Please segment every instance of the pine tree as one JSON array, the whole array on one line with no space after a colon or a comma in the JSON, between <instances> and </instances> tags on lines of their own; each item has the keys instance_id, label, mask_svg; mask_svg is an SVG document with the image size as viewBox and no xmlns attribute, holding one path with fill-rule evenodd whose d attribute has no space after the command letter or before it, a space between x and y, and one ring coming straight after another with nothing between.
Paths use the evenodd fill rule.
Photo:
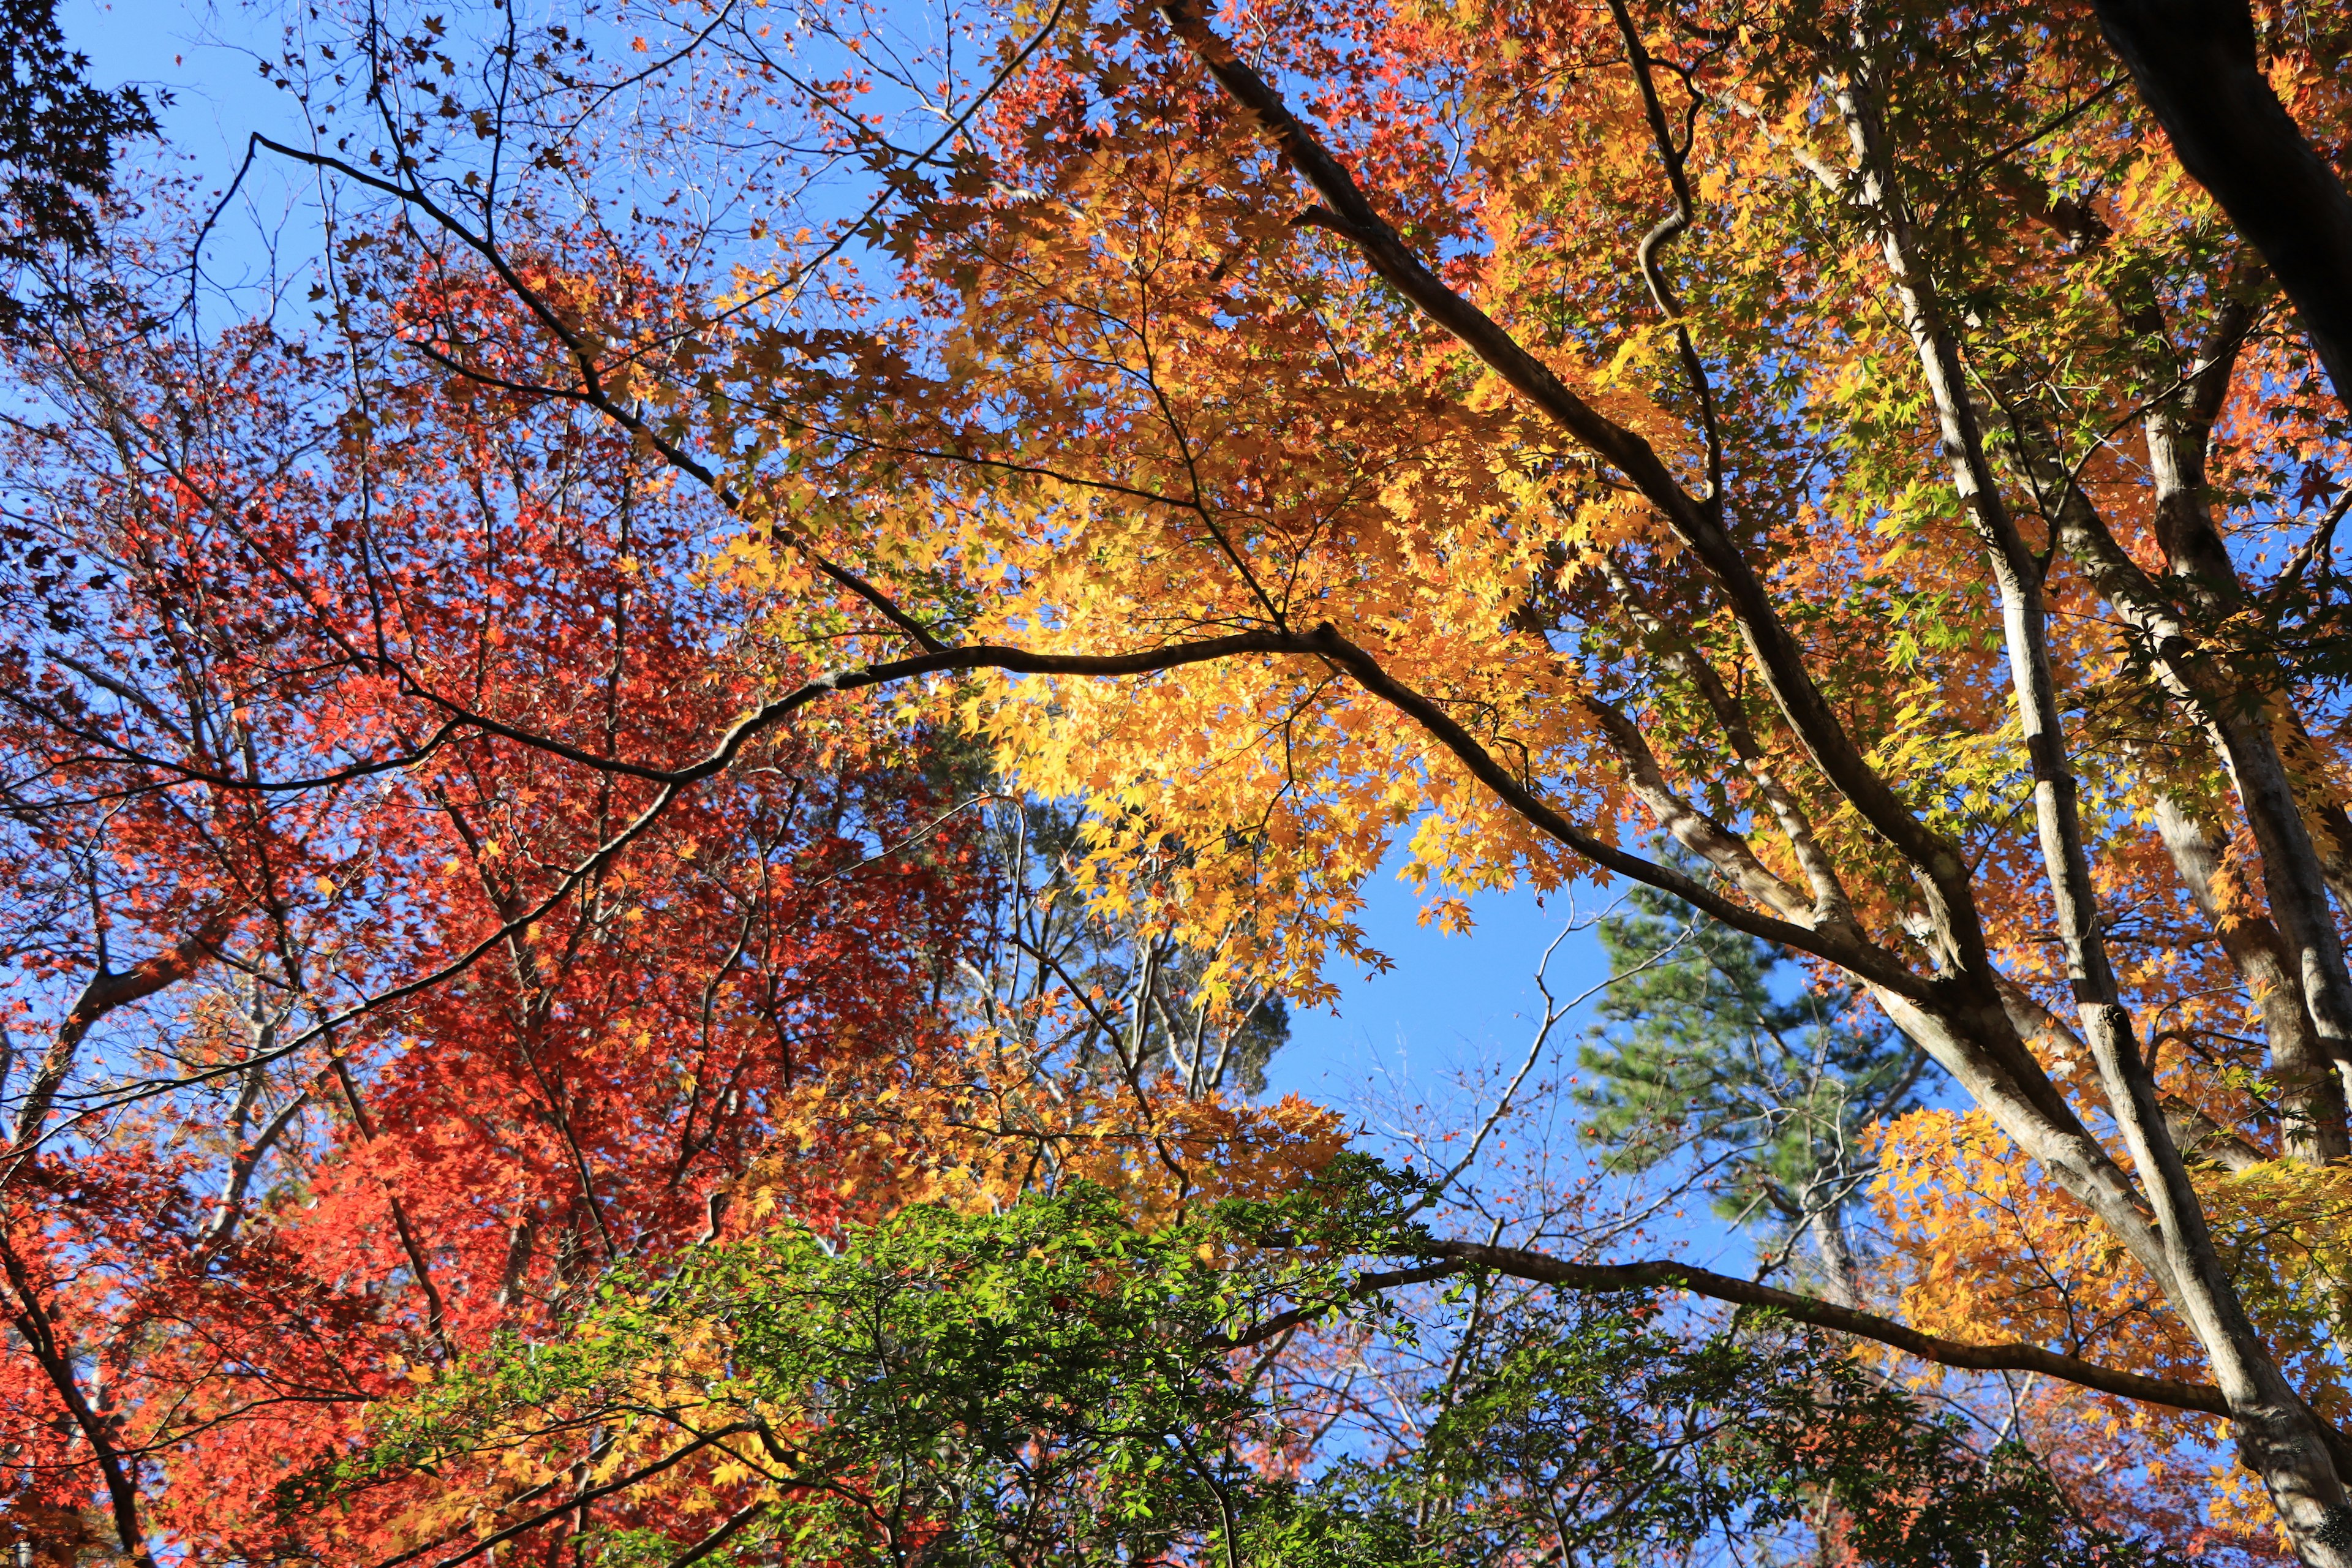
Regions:
<instances>
[{"instance_id":1,"label":"pine tree","mask_svg":"<svg viewBox=\"0 0 2352 1568\"><path fill-rule=\"evenodd\" d=\"M1783 1256L1809 1243L1824 1292L1843 1305L1853 1302L1858 1268L1846 1215L1876 1167L1864 1144L1871 1122L1915 1106L1931 1070L1924 1053L1846 986L1809 974L1791 952L1699 915L1665 894L1637 889L1625 913L1604 920L1598 930L1614 972L1627 976L1607 993L1580 1063L1592 1079L1578 1094L1589 1115L1584 1132L1616 1171L1645 1172L1679 1159L1689 1161L1721 1216L1737 1226L1766 1225Z\"/></svg>"}]
</instances>

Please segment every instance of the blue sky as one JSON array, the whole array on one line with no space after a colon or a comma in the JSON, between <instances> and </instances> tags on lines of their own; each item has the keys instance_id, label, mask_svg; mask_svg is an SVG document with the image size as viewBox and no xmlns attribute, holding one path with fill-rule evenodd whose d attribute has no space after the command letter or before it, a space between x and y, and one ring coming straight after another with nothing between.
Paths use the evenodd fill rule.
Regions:
<instances>
[{"instance_id":1,"label":"blue sky","mask_svg":"<svg viewBox=\"0 0 2352 1568\"><path fill-rule=\"evenodd\" d=\"M242 8L179 0L66 0L60 16L69 41L93 60L93 79L103 84L127 80L171 91L176 101L166 116L168 132L176 149L198 155L207 171L232 172L250 131L284 129L290 121L287 100L262 83L253 53L220 46L221 38L242 38L275 46L276 24L258 27Z\"/></svg>"},{"instance_id":2,"label":"blue sky","mask_svg":"<svg viewBox=\"0 0 2352 1568\"><path fill-rule=\"evenodd\" d=\"M1525 891L1482 894L1470 901L1478 923L1468 932L1449 935L1418 921L1422 895L1395 878L1393 864L1375 876L1362 920L1373 943L1394 961L1395 968L1372 975L1344 965L1330 976L1344 993L1337 1011L1303 1011L1294 1016L1291 1047L1270 1066L1271 1087L1328 1101L1347 1101L1370 1074L1382 1071L1408 1073L1416 1080L1448 1068L1521 1058L1543 1012L1533 977L1546 949L1570 917L1567 902L1557 895L1545 905ZM1604 978L1607 969L1598 942L1589 931L1569 937L1551 962L1549 973L1555 995L1573 996ZM1589 915L1593 905L1588 889L1580 911Z\"/></svg>"}]
</instances>

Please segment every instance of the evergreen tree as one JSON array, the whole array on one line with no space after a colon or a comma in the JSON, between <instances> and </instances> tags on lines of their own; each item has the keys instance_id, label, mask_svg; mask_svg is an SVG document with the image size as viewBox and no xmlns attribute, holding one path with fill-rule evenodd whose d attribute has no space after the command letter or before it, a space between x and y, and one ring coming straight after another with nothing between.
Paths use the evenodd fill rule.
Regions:
<instances>
[{"instance_id":1,"label":"evergreen tree","mask_svg":"<svg viewBox=\"0 0 2352 1568\"><path fill-rule=\"evenodd\" d=\"M1598 929L1614 972L1626 974L1599 1005L1600 1021L1580 1056L1590 1079L1577 1092L1589 1115L1584 1131L1616 1171L1639 1172L1686 1159L1722 1217L1738 1226L1766 1226L1780 1250L1809 1245L1826 1295L1851 1305L1857 1274L1846 1213L1875 1169L1864 1143L1871 1122L1916 1105L1931 1067L1916 1046L1871 1011L1853 987L1809 974L1791 952L1697 915L1668 896L1644 889L1633 893L1628 912L1604 920Z\"/></svg>"}]
</instances>

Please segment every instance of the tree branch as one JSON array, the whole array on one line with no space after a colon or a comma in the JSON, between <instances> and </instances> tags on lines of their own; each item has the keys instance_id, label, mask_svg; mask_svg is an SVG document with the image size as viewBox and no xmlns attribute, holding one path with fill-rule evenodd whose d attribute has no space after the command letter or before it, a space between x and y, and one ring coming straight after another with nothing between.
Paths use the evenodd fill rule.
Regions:
<instances>
[{"instance_id":1,"label":"tree branch","mask_svg":"<svg viewBox=\"0 0 2352 1568\"><path fill-rule=\"evenodd\" d=\"M2219 1388L2125 1372L2023 1343L1975 1345L1932 1336L1887 1318L1668 1260L1650 1260L1622 1265L1574 1264L1535 1252L1469 1242L1439 1240L1425 1245L1424 1252L1455 1260L1460 1268L1489 1269L1516 1278L1584 1291L1678 1289L1729 1303L1774 1309L1797 1321L1882 1343L1933 1363L1968 1370L2035 1372L2100 1393L2224 1417L2231 1413Z\"/></svg>"},{"instance_id":2,"label":"tree branch","mask_svg":"<svg viewBox=\"0 0 2352 1568\"><path fill-rule=\"evenodd\" d=\"M1719 584L1775 700L1816 764L1876 833L1915 867L1943 904L1961 951L1973 959L1983 952L1983 933L1969 895L1968 865L1958 847L1917 818L1869 763L1811 677L1803 649L1774 608L1765 585L1708 503L1686 492L1648 440L1596 411L1490 317L1442 281L1379 214L1345 166L1287 108L1281 96L1210 26L1194 0L1160 0L1160 15L1230 98L1254 118L1328 205L1307 218L1349 241L1379 274L1436 325L1452 335L1537 409L1622 473L1663 515Z\"/></svg>"}]
</instances>

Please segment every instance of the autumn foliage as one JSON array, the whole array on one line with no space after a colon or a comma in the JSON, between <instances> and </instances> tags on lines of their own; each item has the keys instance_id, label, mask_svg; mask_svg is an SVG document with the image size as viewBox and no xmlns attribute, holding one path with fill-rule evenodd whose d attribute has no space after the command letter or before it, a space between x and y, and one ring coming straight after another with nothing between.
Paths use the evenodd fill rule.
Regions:
<instances>
[{"instance_id":1,"label":"autumn foliage","mask_svg":"<svg viewBox=\"0 0 2352 1568\"><path fill-rule=\"evenodd\" d=\"M2200 158L2148 38L2210 25L2231 82L2330 189L2352 121L2352 33L2329 7L1841 4L1074 4L955 7L929 36L862 8L628 5L529 26L515 15L312 14L267 68L314 132L253 153L324 184L310 299L206 303L207 222L159 186L96 257L119 310L33 321L13 338L4 597L12 1142L0 1167L9 1506L44 1549L389 1563L509 1550L551 1563L782 1560L796 1502L824 1489L826 1560L1045 1561L948 1494L1083 1449L1037 1496L1135 1498L1144 1454L1055 1424L1131 1405L1189 1511L1138 1561L1412 1562L1571 1554L1569 1516L1617 1483L1591 1435L1638 1431L1721 1519L1781 1521L1854 1562L2148 1560L2172 1550L2352 1564L2347 1211L2352 785L2345 770L2347 400L2313 278ZM1832 1127L1866 1142L1878 1239L1790 1288L1617 1253L1636 1229L1480 1207L1444 1172L1363 1173L1333 1110L1234 1092L1341 963L1379 961L1359 922L1364 880L1398 854L1450 926L1481 889L1632 882L1801 967L1840 1016L1815 1034L1937 1075ZM1087 1280L1181 1299L1183 1377L1256 1390L1202 1426L1072 1340L1050 1418L985 1354L1030 1433L893 1447L819 1399L845 1375L807 1345L766 1357L690 1281L910 1297L928 1334L1068 1312L1058 1250ZM1685 1342L1705 1400L1591 1392L1685 1388L1653 1307L1584 1314L1578 1295L1673 1289L1765 1314ZM1449 1347L1415 1391L1356 1392L1393 1307ZM1850 1407L1920 1435L1913 1468L1858 1481L1824 1426ZM1672 1411L1816 1410L1769 1458ZM1352 1169L1348 1231L1263 1223L1263 1209ZM1443 1458L1439 1437L1478 1413L1517 1469ZM2012 1513L1937 1527L1969 1464ZM1937 1396L2000 1434L1974 1447L1917 1412ZM533 1359L579 1331L576 1386ZM1394 1420L1374 1465L1343 1423Z\"/></svg>"},{"instance_id":2,"label":"autumn foliage","mask_svg":"<svg viewBox=\"0 0 2352 1568\"><path fill-rule=\"evenodd\" d=\"M663 784L620 770L701 761L776 669L740 643L740 599L696 577L708 514L596 426L423 374L372 378L364 414L301 344L257 325L199 347L158 334L21 347L16 368L49 416L15 429L7 552L12 996L16 1135L0 1191L13 1342L0 1371L13 1526L66 1562L92 1495L201 1552L268 1553L283 1538L273 1488L360 1430L372 1400L499 1332L546 1332L576 1310L615 1261L649 1268L720 1222L728 1186L760 1159L813 1215L857 1212L824 1124L794 1114L812 1086L897 1063L937 1040L932 1001L958 947L975 874L924 763L924 742L852 710L751 744L653 817Z\"/></svg>"}]
</instances>

